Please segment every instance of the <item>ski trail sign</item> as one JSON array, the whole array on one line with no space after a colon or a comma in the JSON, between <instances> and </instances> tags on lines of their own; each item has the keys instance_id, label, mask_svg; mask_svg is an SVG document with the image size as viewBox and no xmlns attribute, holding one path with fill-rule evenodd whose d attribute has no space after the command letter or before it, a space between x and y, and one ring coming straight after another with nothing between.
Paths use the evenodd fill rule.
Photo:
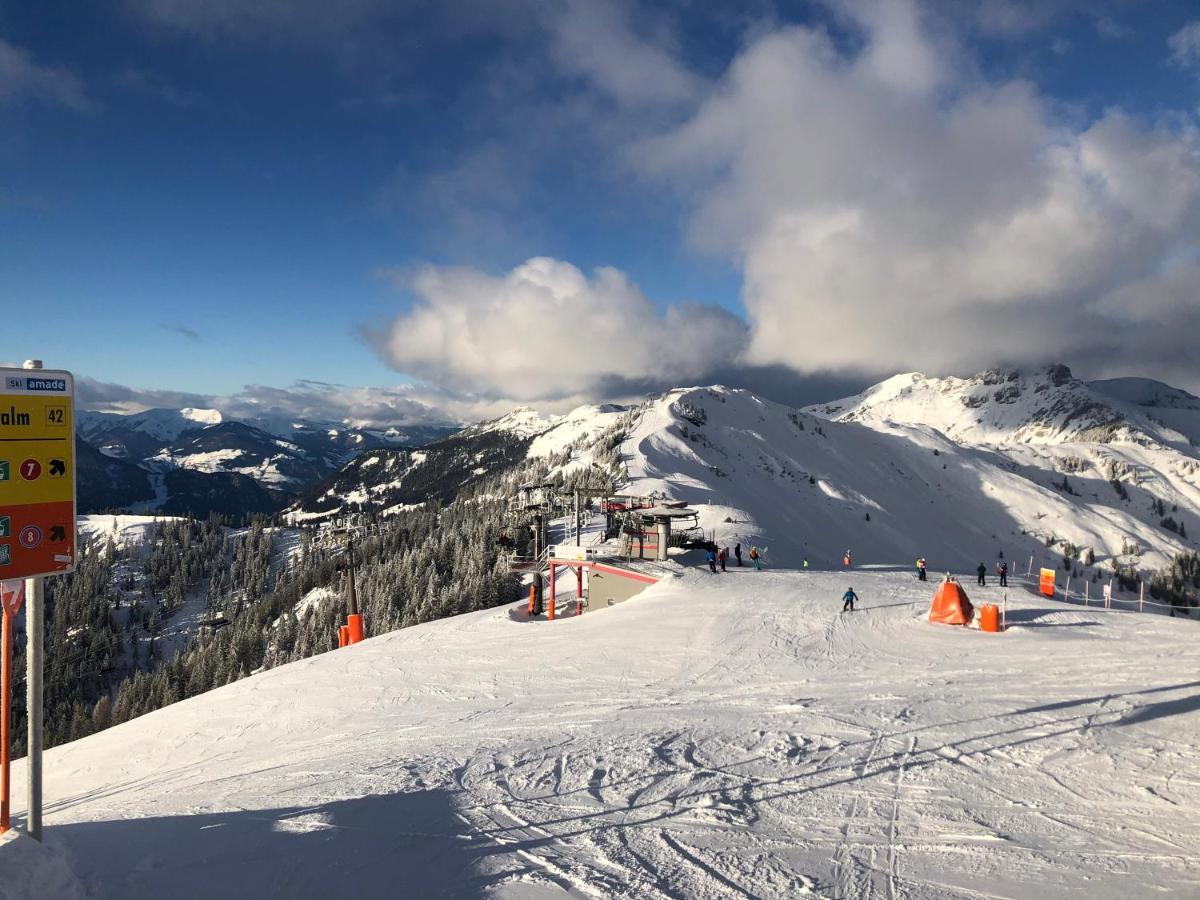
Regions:
<instances>
[{"instance_id":1,"label":"ski trail sign","mask_svg":"<svg viewBox=\"0 0 1200 900\"><path fill-rule=\"evenodd\" d=\"M76 567L76 489L73 414L74 387L72 374L64 371L0 368L0 579L7 580L69 572Z\"/></svg>"}]
</instances>

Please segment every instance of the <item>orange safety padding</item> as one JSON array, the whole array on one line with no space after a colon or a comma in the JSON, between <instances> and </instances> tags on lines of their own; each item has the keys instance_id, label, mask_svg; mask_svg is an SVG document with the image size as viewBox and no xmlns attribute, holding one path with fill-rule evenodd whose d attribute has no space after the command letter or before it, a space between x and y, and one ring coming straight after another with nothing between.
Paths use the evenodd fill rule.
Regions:
<instances>
[{"instance_id":1,"label":"orange safety padding","mask_svg":"<svg viewBox=\"0 0 1200 900\"><path fill-rule=\"evenodd\" d=\"M348 626L343 625L338 628L338 645L340 649L348 645Z\"/></svg>"},{"instance_id":2,"label":"orange safety padding","mask_svg":"<svg viewBox=\"0 0 1200 900\"><path fill-rule=\"evenodd\" d=\"M1000 632L999 609L997 605L988 603L980 606L980 630L987 632Z\"/></svg>"},{"instance_id":3,"label":"orange safety padding","mask_svg":"<svg viewBox=\"0 0 1200 900\"><path fill-rule=\"evenodd\" d=\"M364 630L362 616L360 613L347 616L348 644L354 644L364 640Z\"/></svg>"},{"instance_id":4,"label":"orange safety padding","mask_svg":"<svg viewBox=\"0 0 1200 900\"><path fill-rule=\"evenodd\" d=\"M956 625L966 625L970 623L974 613L974 609L961 585L956 582L944 581L937 586L929 614L929 621L933 622Z\"/></svg>"},{"instance_id":5,"label":"orange safety padding","mask_svg":"<svg viewBox=\"0 0 1200 900\"><path fill-rule=\"evenodd\" d=\"M1039 585L1040 593L1045 596L1051 598L1055 597L1055 582L1056 570L1041 567L1040 572Z\"/></svg>"}]
</instances>

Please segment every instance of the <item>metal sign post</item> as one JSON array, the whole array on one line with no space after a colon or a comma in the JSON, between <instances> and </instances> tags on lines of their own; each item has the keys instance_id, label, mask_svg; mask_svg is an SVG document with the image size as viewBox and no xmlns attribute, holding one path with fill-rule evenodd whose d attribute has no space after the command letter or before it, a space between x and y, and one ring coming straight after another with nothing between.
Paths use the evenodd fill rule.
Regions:
<instances>
[{"instance_id":1,"label":"metal sign post","mask_svg":"<svg viewBox=\"0 0 1200 900\"><path fill-rule=\"evenodd\" d=\"M76 501L73 403L74 377L67 371L42 370L41 361L27 361L22 369L0 369L0 580L26 579L28 660L28 835L41 840L42 794L44 602L44 576L74 571L76 563Z\"/></svg>"},{"instance_id":2,"label":"metal sign post","mask_svg":"<svg viewBox=\"0 0 1200 900\"><path fill-rule=\"evenodd\" d=\"M30 837L40 842L42 831L42 761L43 739L43 649L44 580L40 575L26 580L28 606L26 619L27 637L27 696L28 724L27 777L28 790L27 813L27 832Z\"/></svg>"},{"instance_id":3,"label":"metal sign post","mask_svg":"<svg viewBox=\"0 0 1200 900\"><path fill-rule=\"evenodd\" d=\"M11 725L13 690L12 678L13 668L13 619L19 611L24 599L25 589L24 581L0 582L0 604L3 614L0 641L0 679L3 683L0 687L0 835L10 828L11 783L10 778L11 746Z\"/></svg>"}]
</instances>

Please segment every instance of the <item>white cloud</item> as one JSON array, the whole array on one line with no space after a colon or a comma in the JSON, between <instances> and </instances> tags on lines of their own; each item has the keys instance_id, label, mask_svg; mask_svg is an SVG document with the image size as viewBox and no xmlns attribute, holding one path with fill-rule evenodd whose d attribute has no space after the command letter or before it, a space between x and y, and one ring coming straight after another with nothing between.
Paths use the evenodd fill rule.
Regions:
<instances>
[{"instance_id":1,"label":"white cloud","mask_svg":"<svg viewBox=\"0 0 1200 900\"><path fill-rule=\"evenodd\" d=\"M38 64L29 52L24 49L0 39L0 104L22 98L29 98L50 101L77 111L90 111L94 106L80 78L69 70L61 67Z\"/></svg>"},{"instance_id":2,"label":"white cloud","mask_svg":"<svg viewBox=\"0 0 1200 900\"><path fill-rule=\"evenodd\" d=\"M777 31L749 45L689 121L633 148L632 158L640 171L674 185L694 206L687 228L694 244L718 254L735 254L744 265L744 301L752 327L747 361L814 370L973 370L996 361L1085 360L1102 353L1115 362L1185 351L1196 333L1178 329L1179 317L1147 323L1131 337L1101 299L1122 289L1125 305L1156 292L1174 260L1195 258L1200 227L1200 144L1194 129L1144 126L1114 110L1080 130L1056 122L1051 103L1026 82L990 84L976 78L950 77L938 65L938 43L927 38L909 3L880 4L863 24L863 46L852 52L841 50L821 31L799 28Z\"/></svg>"},{"instance_id":3,"label":"white cloud","mask_svg":"<svg viewBox=\"0 0 1200 900\"><path fill-rule=\"evenodd\" d=\"M685 103L697 97L702 87L701 79L684 66L672 53L668 40L651 41L642 29L637 34L620 4L589 2L585 0L570 0L554 9L547 19L551 56L561 70L578 76L616 102L633 105ZM645 26L648 17L640 15L639 24Z\"/></svg>"},{"instance_id":4,"label":"white cloud","mask_svg":"<svg viewBox=\"0 0 1200 900\"><path fill-rule=\"evenodd\" d=\"M535 257L498 278L470 268L424 267L402 281L414 298L411 309L371 338L389 364L453 392L487 398L508 397L534 401L598 395L646 380L677 383L736 360L744 346L745 326L736 316L718 308L695 303L679 303L660 311L620 270L600 267L589 277L568 262Z\"/></svg>"},{"instance_id":5,"label":"white cloud","mask_svg":"<svg viewBox=\"0 0 1200 900\"><path fill-rule=\"evenodd\" d=\"M1182 67L1200 66L1200 20L1196 20L1185 25L1171 36L1168 41L1168 46L1171 51L1171 61L1175 64Z\"/></svg>"}]
</instances>

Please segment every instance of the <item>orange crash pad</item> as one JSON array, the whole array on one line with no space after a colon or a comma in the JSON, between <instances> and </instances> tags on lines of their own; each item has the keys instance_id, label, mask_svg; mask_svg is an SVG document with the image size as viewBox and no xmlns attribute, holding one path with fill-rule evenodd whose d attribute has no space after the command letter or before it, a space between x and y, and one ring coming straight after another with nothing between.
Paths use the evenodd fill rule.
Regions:
<instances>
[{"instance_id":1,"label":"orange crash pad","mask_svg":"<svg viewBox=\"0 0 1200 900\"><path fill-rule=\"evenodd\" d=\"M937 586L929 614L928 621L956 625L968 625L973 617L974 609L961 585L953 581L944 581Z\"/></svg>"}]
</instances>

